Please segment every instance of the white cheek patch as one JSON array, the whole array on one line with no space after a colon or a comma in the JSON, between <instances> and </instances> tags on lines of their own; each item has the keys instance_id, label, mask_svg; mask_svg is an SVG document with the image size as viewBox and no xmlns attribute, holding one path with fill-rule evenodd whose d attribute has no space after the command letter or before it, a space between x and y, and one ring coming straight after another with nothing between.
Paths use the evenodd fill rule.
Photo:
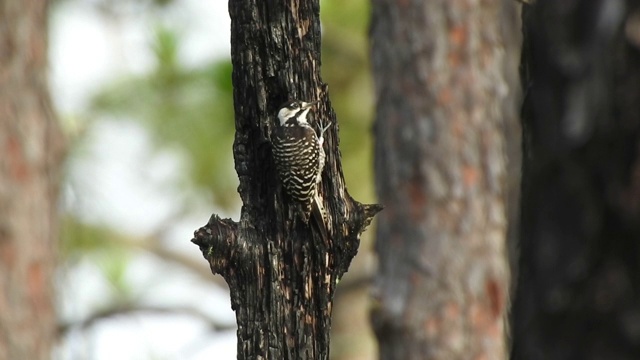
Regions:
<instances>
[{"instance_id":1,"label":"white cheek patch","mask_svg":"<svg viewBox=\"0 0 640 360\"><path fill-rule=\"evenodd\" d=\"M292 117L295 112L285 107L286 108L283 108L279 111L278 116L280 123L281 126L285 126L284 125L288 119Z\"/></svg>"},{"instance_id":2,"label":"white cheek patch","mask_svg":"<svg viewBox=\"0 0 640 360\"><path fill-rule=\"evenodd\" d=\"M310 108L306 108L298 117L299 124L300 123L307 123L307 119L306 118L307 115L310 110Z\"/></svg>"}]
</instances>

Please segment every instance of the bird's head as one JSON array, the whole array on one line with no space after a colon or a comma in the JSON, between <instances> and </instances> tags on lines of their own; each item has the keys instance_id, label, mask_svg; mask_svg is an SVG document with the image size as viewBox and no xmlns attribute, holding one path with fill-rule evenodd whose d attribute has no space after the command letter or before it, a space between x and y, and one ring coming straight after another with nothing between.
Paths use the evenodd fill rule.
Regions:
<instances>
[{"instance_id":1,"label":"bird's head","mask_svg":"<svg viewBox=\"0 0 640 360\"><path fill-rule=\"evenodd\" d=\"M278 117L280 126L288 126L302 124L308 124L306 118L307 115L310 110L317 102L306 102L298 100L289 100L281 106L278 112Z\"/></svg>"}]
</instances>

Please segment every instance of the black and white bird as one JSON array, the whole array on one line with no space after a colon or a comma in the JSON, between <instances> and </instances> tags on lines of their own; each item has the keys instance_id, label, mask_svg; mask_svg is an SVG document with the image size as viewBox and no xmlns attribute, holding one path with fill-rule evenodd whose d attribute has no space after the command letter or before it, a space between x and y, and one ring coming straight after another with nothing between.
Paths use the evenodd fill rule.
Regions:
<instances>
[{"instance_id":1,"label":"black and white bird","mask_svg":"<svg viewBox=\"0 0 640 360\"><path fill-rule=\"evenodd\" d=\"M307 115L316 102L308 102L297 100L290 100L281 106L277 115L278 120L275 129L272 134L273 154L278 174L284 188L287 193L297 204L303 220L308 223L312 213L323 236L327 240L327 233L324 208L318 194L318 186L321 181L326 157L323 147L324 139L323 134L331 124L325 127L319 126L318 132L308 123Z\"/></svg>"}]
</instances>

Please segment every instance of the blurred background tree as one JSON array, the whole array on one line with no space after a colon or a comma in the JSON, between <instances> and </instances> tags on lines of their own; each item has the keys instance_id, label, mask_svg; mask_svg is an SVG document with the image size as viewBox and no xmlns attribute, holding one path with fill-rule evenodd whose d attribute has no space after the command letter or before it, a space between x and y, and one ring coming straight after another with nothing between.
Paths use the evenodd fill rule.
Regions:
<instances>
[{"instance_id":1,"label":"blurred background tree","mask_svg":"<svg viewBox=\"0 0 640 360\"><path fill-rule=\"evenodd\" d=\"M551 0L540 0L523 6L523 44L521 74L525 98L522 106L523 140L523 167L520 269L513 307L513 359L640 359L640 241L640 176L639 150L640 146L640 2L635 0L613 0L559 2Z\"/></svg>"},{"instance_id":2,"label":"blurred background tree","mask_svg":"<svg viewBox=\"0 0 640 360\"><path fill-rule=\"evenodd\" d=\"M107 296L88 310L62 320L63 345L92 338L84 336L102 322L135 314L137 318L175 313L202 318L206 324L204 339L211 329L230 329L234 322L184 301L176 305L170 296L166 298L157 282L185 280L164 278L166 271L184 272L191 279L225 289L222 279L211 275L196 247L189 243L190 233L176 233L176 224L205 209L210 214L214 208L236 217L239 212L238 181L233 165L232 145L234 136L231 75L231 65L228 56L209 59L194 65L185 60L184 29L190 24L174 14L183 0L154 1L136 0L107 1L60 0L58 5L89 6L124 35L126 21L135 21L145 15L153 25L153 36L148 45L153 56L148 67L135 73L125 73L109 80L91 98L87 110L77 114L66 114L67 130L75 135L70 164L70 176L67 185L67 209L63 227L63 253L68 265L63 280L64 288L81 286L74 272L81 271L90 263L96 276L101 277ZM323 80L330 85L331 99L340 120L340 142L346 181L352 195L366 203L373 202L371 143L372 92L369 72L366 29L369 21L368 1L360 0L345 3L335 0L325 0L321 3L323 34ZM105 125L142 132L150 145L150 153L142 157L141 172L167 158L166 166L172 174L160 183L159 190L173 194L171 209L150 232L134 232L84 216L82 202L91 201L82 180L73 175L73 167L87 162L97 167L100 159L91 158L90 145L103 131ZM368 321L368 285L372 268L369 238L365 232L360 253L340 285L334 309L332 359L370 359L375 357L375 348ZM145 280L136 280L140 259L148 259L150 255L162 270L157 274L147 272ZM193 355L205 341L200 339L179 354L183 357ZM75 354L87 348L71 344L61 354ZM228 299L221 295L212 305L228 307ZM158 179L149 179L149 186L154 187ZM181 291L190 291L186 285Z\"/></svg>"},{"instance_id":3,"label":"blurred background tree","mask_svg":"<svg viewBox=\"0 0 640 360\"><path fill-rule=\"evenodd\" d=\"M58 257L57 201L60 182L60 167L64 153L64 140L51 103L47 75L47 1L2 1L0 5L0 148L2 152L0 156L0 359L48 359L55 342L55 319L53 279Z\"/></svg>"},{"instance_id":4,"label":"blurred background tree","mask_svg":"<svg viewBox=\"0 0 640 360\"><path fill-rule=\"evenodd\" d=\"M371 52L376 93L375 150L375 178L379 201L387 207L379 214L375 248L380 264L374 281L376 304L371 313L379 345L380 359L504 359L508 355L504 325L508 307L509 276L506 246L507 230L507 195L509 191L507 155L511 157L506 130L517 126L518 81L515 60L519 43L513 35L516 16L516 2L504 0L484 1L432 1L403 3L391 0L374 0L371 33Z\"/></svg>"}]
</instances>

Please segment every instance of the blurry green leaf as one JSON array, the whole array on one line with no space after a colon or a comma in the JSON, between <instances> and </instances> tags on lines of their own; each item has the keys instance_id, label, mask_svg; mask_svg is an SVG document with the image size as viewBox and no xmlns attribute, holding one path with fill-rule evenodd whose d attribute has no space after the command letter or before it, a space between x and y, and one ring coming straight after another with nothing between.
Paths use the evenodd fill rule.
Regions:
<instances>
[{"instance_id":1,"label":"blurry green leaf","mask_svg":"<svg viewBox=\"0 0 640 360\"><path fill-rule=\"evenodd\" d=\"M105 253L114 249L112 239L119 235L106 227L81 223L71 216L67 216L60 221L61 226L62 254L65 258L72 258L78 255L83 255L89 253Z\"/></svg>"},{"instance_id":2,"label":"blurry green leaf","mask_svg":"<svg viewBox=\"0 0 640 360\"><path fill-rule=\"evenodd\" d=\"M374 202L373 184L371 127L373 115L373 87L369 69L368 46L367 32L370 12L369 2L362 0L343 1L333 0L323 0L321 4L322 36L322 79L329 84L332 104L336 111L340 126L340 144L345 178L349 192L361 202Z\"/></svg>"},{"instance_id":3,"label":"blurry green leaf","mask_svg":"<svg viewBox=\"0 0 640 360\"><path fill-rule=\"evenodd\" d=\"M126 277L130 262L125 249L119 249L120 256L102 257L98 264L102 271L105 278L111 286L111 288L114 292L112 296L115 302L130 301L136 293Z\"/></svg>"},{"instance_id":4,"label":"blurry green leaf","mask_svg":"<svg viewBox=\"0 0 640 360\"><path fill-rule=\"evenodd\" d=\"M164 28L159 28L153 47L157 58L157 65L152 73L142 76L123 79L114 83L95 97L92 106L93 111L100 113L124 116L128 119L139 122L149 131L157 148L169 148L179 152L185 159L185 172L176 186L203 193L219 206L230 209L237 205L238 197L236 190L238 183L233 164L232 146L234 137L234 122L232 102L231 66L229 60L219 61L203 68L187 69L178 62L179 40L175 34Z\"/></svg>"},{"instance_id":5,"label":"blurry green leaf","mask_svg":"<svg viewBox=\"0 0 640 360\"><path fill-rule=\"evenodd\" d=\"M130 298L131 292L131 286L127 283L125 275L129 264L131 252L121 245L122 241L117 240L125 236L104 226L82 223L72 216L68 216L61 220L61 244L62 256L67 262L71 263L81 258L88 259L100 269L114 291L113 298L117 299Z\"/></svg>"}]
</instances>

